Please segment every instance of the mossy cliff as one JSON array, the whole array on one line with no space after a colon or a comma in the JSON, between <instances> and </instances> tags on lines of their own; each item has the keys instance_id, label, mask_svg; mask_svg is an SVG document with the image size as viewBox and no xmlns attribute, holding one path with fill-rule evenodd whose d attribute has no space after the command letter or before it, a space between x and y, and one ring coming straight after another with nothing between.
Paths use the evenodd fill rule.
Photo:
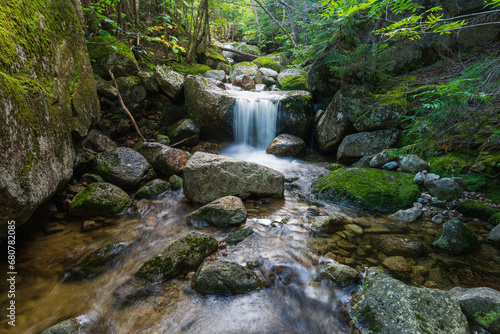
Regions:
<instances>
[{"instance_id":1,"label":"mossy cliff","mask_svg":"<svg viewBox=\"0 0 500 334\"><path fill-rule=\"evenodd\" d=\"M18 225L26 221L37 207L55 193L71 176L76 157L75 144L85 136L91 124L97 121L100 111L92 70L86 49L84 37L71 1L67 0L32 1L10 0L0 0L0 175L0 214L6 218L0 227L0 232L5 231L7 220L15 220Z\"/></svg>"}]
</instances>

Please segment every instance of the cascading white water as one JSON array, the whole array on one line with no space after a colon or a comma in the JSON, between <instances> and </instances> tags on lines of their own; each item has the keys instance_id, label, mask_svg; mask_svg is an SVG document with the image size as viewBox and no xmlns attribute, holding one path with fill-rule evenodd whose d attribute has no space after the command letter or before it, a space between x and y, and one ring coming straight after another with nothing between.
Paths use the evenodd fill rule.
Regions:
<instances>
[{"instance_id":1,"label":"cascading white water","mask_svg":"<svg viewBox=\"0 0 500 334\"><path fill-rule=\"evenodd\" d=\"M279 103L270 99L262 98L249 99L247 98L240 98L235 101L233 124L234 139L237 144L245 144L256 148L265 150L275 137L277 132L277 123Z\"/></svg>"}]
</instances>

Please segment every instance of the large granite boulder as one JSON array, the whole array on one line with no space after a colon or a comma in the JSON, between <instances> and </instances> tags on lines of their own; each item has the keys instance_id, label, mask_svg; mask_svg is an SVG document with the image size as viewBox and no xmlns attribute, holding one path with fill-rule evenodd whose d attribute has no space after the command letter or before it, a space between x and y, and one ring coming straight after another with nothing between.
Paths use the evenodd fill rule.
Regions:
<instances>
[{"instance_id":1,"label":"large granite boulder","mask_svg":"<svg viewBox=\"0 0 500 334\"><path fill-rule=\"evenodd\" d=\"M267 284L255 272L236 263L228 262L217 260L205 261L198 269L192 281L191 286L194 290L204 293L230 294L239 293L243 293L264 288Z\"/></svg>"},{"instance_id":2,"label":"large granite boulder","mask_svg":"<svg viewBox=\"0 0 500 334\"><path fill-rule=\"evenodd\" d=\"M246 220L247 212L240 198L233 196L225 196L214 201L204 206L189 214L186 218L188 224L190 225L199 226L210 225L218 227L227 227L233 225L240 225Z\"/></svg>"},{"instance_id":3,"label":"large granite boulder","mask_svg":"<svg viewBox=\"0 0 500 334\"><path fill-rule=\"evenodd\" d=\"M303 70L297 69L286 69L280 73L277 78L278 86L283 90L307 90L307 72Z\"/></svg>"},{"instance_id":4,"label":"large granite boulder","mask_svg":"<svg viewBox=\"0 0 500 334\"><path fill-rule=\"evenodd\" d=\"M463 312L468 318L477 323L493 334L497 334L500 333L500 292L491 288L483 287L467 289L467 288L456 287L448 291L448 294L459 301L461 307Z\"/></svg>"},{"instance_id":5,"label":"large granite boulder","mask_svg":"<svg viewBox=\"0 0 500 334\"><path fill-rule=\"evenodd\" d=\"M84 217L115 215L121 213L131 201L131 200L127 193L113 184L105 183L92 183L79 193L74 198L70 205L70 214L72 215Z\"/></svg>"},{"instance_id":6,"label":"large granite boulder","mask_svg":"<svg viewBox=\"0 0 500 334\"><path fill-rule=\"evenodd\" d=\"M124 147L119 147L114 150L98 154L93 161L93 172L103 177L105 181L112 183L126 190L133 190L137 189L139 185L150 177L152 172L152 167L142 155L132 149Z\"/></svg>"},{"instance_id":7,"label":"large granite boulder","mask_svg":"<svg viewBox=\"0 0 500 334\"><path fill-rule=\"evenodd\" d=\"M399 333L404 334L428 333L445 334L451 333L458 334L467 334L469 331L466 317L462 312L458 302L444 291L408 285L390 277L377 268L368 268L366 276L361 289L355 293L350 301L350 313L355 325L362 333L370 334L374 333L387 334Z\"/></svg>"},{"instance_id":8,"label":"large granite boulder","mask_svg":"<svg viewBox=\"0 0 500 334\"><path fill-rule=\"evenodd\" d=\"M365 168L342 168L334 171L312 183L311 192L319 199L364 209L383 211L391 211L411 207L415 201L420 197L420 191L419 186L413 183L413 175L406 173L389 172L384 170Z\"/></svg>"},{"instance_id":9,"label":"large granite boulder","mask_svg":"<svg viewBox=\"0 0 500 334\"><path fill-rule=\"evenodd\" d=\"M111 71L116 78L124 76L132 76L137 74L139 70L138 64L132 52L129 47L115 37L99 35L89 39L87 46L89 55L92 62L92 67L97 75L107 80L111 79L108 71Z\"/></svg>"},{"instance_id":10,"label":"large granite boulder","mask_svg":"<svg viewBox=\"0 0 500 334\"><path fill-rule=\"evenodd\" d=\"M280 104L280 108L278 130L279 133L285 133L299 137L308 141L311 130L314 116L313 113L313 101L311 93L304 91L290 91L288 92L273 92L272 94L277 95Z\"/></svg>"},{"instance_id":11,"label":"large granite boulder","mask_svg":"<svg viewBox=\"0 0 500 334\"><path fill-rule=\"evenodd\" d=\"M459 220L450 220L443 225L443 231L441 236L433 242L434 246L443 250L448 251L454 253L466 253L471 251L479 247L479 241L477 236L464 224Z\"/></svg>"},{"instance_id":12,"label":"large granite boulder","mask_svg":"<svg viewBox=\"0 0 500 334\"><path fill-rule=\"evenodd\" d=\"M307 148L305 142L300 138L292 135L286 134L281 134L274 139L271 143L266 150L266 153L274 155L280 157L296 157L301 156L305 154Z\"/></svg>"},{"instance_id":13,"label":"large granite boulder","mask_svg":"<svg viewBox=\"0 0 500 334\"><path fill-rule=\"evenodd\" d=\"M350 161L358 159L364 156L375 154L394 146L399 136L399 130L395 129L390 129L388 130L383 130L368 132L362 132L346 136L338 148L337 155L337 160L342 161Z\"/></svg>"},{"instance_id":14,"label":"large granite boulder","mask_svg":"<svg viewBox=\"0 0 500 334\"><path fill-rule=\"evenodd\" d=\"M262 75L258 67L254 64L247 62L242 62L244 63L240 63L236 64L231 68L229 78L230 78L230 82L233 82L235 78L241 75L246 75L251 78L254 82L256 84L262 84Z\"/></svg>"},{"instance_id":15,"label":"large granite boulder","mask_svg":"<svg viewBox=\"0 0 500 334\"><path fill-rule=\"evenodd\" d=\"M138 144L134 149L145 158L153 167L157 173L166 176L182 173L184 167L189 160L190 154L183 150L172 148L163 144L155 142L146 142Z\"/></svg>"},{"instance_id":16,"label":"large granite boulder","mask_svg":"<svg viewBox=\"0 0 500 334\"><path fill-rule=\"evenodd\" d=\"M4 218L0 224L0 233L7 231L7 221L14 220L18 226L27 221L38 206L50 198L70 180L75 165L79 160L78 145L101 115L92 68L86 48L84 36L72 3L68 1L52 1L4 2L0 2L0 11L5 18L2 22L0 73L0 157L0 214Z\"/></svg>"},{"instance_id":17,"label":"large granite boulder","mask_svg":"<svg viewBox=\"0 0 500 334\"><path fill-rule=\"evenodd\" d=\"M231 195L236 196L249 193L256 196L279 198L283 198L284 192L284 178L283 174L271 169L258 164L227 157L201 152L196 152L189 160L184 169L183 176L183 184L186 197L198 203L208 203L221 197Z\"/></svg>"},{"instance_id":18,"label":"large granite boulder","mask_svg":"<svg viewBox=\"0 0 500 334\"><path fill-rule=\"evenodd\" d=\"M160 89L164 93L171 99L174 101L180 101L184 95L184 87L185 77L181 74L174 71L164 66L156 66L154 69L154 73Z\"/></svg>"},{"instance_id":19,"label":"large granite boulder","mask_svg":"<svg viewBox=\"0 0 500 334\"><path fill-rule=\"evenodd\" d=\"M232 139L232 133L233 119L232 106L235 99L229 92L217 86L217 81L199 76L190 75L186 77L185 88L185 96L187 112L189 118L197 121L201 127L201 136L208 140L213 140Z\"/></svg>"}]
</instances>

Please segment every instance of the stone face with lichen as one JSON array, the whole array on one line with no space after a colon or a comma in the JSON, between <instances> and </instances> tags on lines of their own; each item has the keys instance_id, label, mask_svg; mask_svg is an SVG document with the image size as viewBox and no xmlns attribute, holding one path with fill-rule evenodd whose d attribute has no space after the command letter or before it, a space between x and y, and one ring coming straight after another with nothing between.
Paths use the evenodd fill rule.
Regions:
<instances>
[{"instance_id":1,"label":"stone face with lichen","mask_svg":"<svg viewBox=\"0 0 500 334\"><path fill-rule=\"evenodd\" d=\"M77 158L76 144L86 136L89 128L100 118L100 110L93 74L82 31L71 1L36 1L0 2L1 57L0 64L0 147L0 214L7 219L0 224L0 232L6 231L6 220L15 220L17 225L24 223L39 205L50 198L71 178Z\"/></svg>"},{"instance_id":2,"label":"stone face with lichen","mask_svg":"<svg viewBox=\"0 0 500 334\"><path fill-rule=\"evenodd\" d=\"M387 334L397 333L404 334L427 333L446 334L450 333L459 334L469 333L467 319L461 311L460 304L445 292L438 290L414 286L410 286L390 277L377 268L369 268L362 286L361 290L354 294L350 302L350 314L356 327L363 333L370 334L374 333Z\"/></svg>"}]
</instances>

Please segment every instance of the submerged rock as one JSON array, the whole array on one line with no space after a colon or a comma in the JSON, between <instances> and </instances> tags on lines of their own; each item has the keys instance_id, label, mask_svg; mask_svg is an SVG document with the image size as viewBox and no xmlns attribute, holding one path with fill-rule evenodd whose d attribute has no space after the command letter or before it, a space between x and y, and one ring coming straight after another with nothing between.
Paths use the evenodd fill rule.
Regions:
<instances>
[{"instance_id":1,"label":"submerged rock","mask_svg":"<svg viewBox=\"0 0 500 334\"><path fill-rule=\"evenodd\" d=\"M390 172L378 169L362 168L343 168L334 171L327 175L313 182L311 187L311 191L318 199L330 201L349 206L365 209L381 211L391 211L411 207L420 195L419 187L413 183L413 175L406 173Z\"/></svg>"},{"instance_id":2,"label":"submerged rock","mask_svg":"<svg viewBox=\"0 0 500 334\"><path fill-rule=\"evenodd\" d=\"M207 203L224 196L236 196L249 193L253 195L264 197L283 198L284 194L284 177L281 173L261 165L223 156L200 152L196 152L187 163L184 169L183 178L184 191L187 198L199 203Z\"/></svg>"},{"instance_id":3,"label":"submerged rock","mask_svg":"<svg viewBox=\"0 0 500 334\"><path fill-rule=\"evenodd\" d=\"M328 263L324 268L320 275L321 278L329 279L340 287L345 287L350 285L353 283L357 283L361 282L362 278L361 273L357 271L357 270L346 265L339 264L335 263Z\"/></svg>"},{"instance_id":4,"label":"submerged rock","mask_svg":"<svg viewBox=\"0 0 500 334\"><path fill-rule=\"evenodd\" d=\"M150 181L140 188L135 194L136 197L140 199L145 198L147 199L152 198L168 190L171 186L169 182L164 181L160 179L155 179L151 181Z\"/></svg>"},{"instance_id":5,"label":"submerged rock","mask_svg":"<svg viewBox=\"0 0 500 334\"><path fill-rule=\"evenodd\" d=\"M480 244L476 235L464 224L459 220L450 220L443 225L443 232L441 236L432 243L436 247L446 251L458 253L466 253L471 251L477 248Z\"/></svg>"},{"instance_id":6,"label":"submerged rock","mask_svg":"<svg viewBox=\"0 0 500 334\"><path fill-rule=\"evenodd\" d=\"M224 294L243 293L263 288L267 285L260 277L251 270L236 263L227 262L216 260L204 262L198 269L193 279L191 286L194 290L204 293L217 293Z\"/></svg>"},{"instance_id":7,"label":"submerged rock","mask_svg":"<svg viewBox=\"0 0 500 334\"><path fill-rule=\"evenodd\" d=\"M247 212L240 198L233 196L227 196L218 199L208 204L189 214L186 218L188 224L196 226L210 225L218 227L227 227L233 225L240 225L246 220Z\"/></svg>"},{"instance_id":8,"label":"submerged rock","mask_svg":"<svg viewBox=\"0 0 500 334\"><path fill-rule=\"evenodd\" d=\"M93 162L93 172L103 177L106 181L116 185L124 189L129 190L137 189L140 183L147 180L147 178L151 176L152 169L145 158L140 154L132 149L124 147L119 147L111 151L98 154Z\"/></svg>"},{"instance_id":9,"label":"submerged rock","mask_svg":"<svg viewBox=\"0 0 500 334\"><path fill-rule=\"evenodd\" d=\"M121 213L131 201L131 200L127 193L118 187L108 183L92 183L79 193L74 198L70 205L70 215L85 217L115 215Z\"/></svg>"},{"instance_id":10,"label":"submerged rock","mask_svg":"<svg viewBox=\"0 0 500 334\"><path fill-rule=\"evenodd\" d=\"M483 287L467 289L467 288L456 287L448 291L448 294L458 300L463 312L468 318L477 323L493 334L497 334L500 333L500 292L491 288Z\"/></svg>"},{"instance_id":11,"label":"submerged rock","mask_svg":"<svg viewBox=\"0 0 500 334\"><path fill-rule=\"evenodd\" d=\"M274 139L266 150L266 153L274 155L280 157L296 157L304 155L306 151L306 145L304 141L300 138L292 135L286 134L281 134Z\"/></svg>"},{"instance_id":12,"label":"submerged rock","mask_svg":"<svg viewBox=\"0 0 500 334\"><path fill-rule=\"evenodd\" d=\"M396 142L399 135L399 130L395 129L390 129L388 130L381 130L377 131L356 133L345 137L339 147L337 153L337 160L342 161L346 161L358 159L364 156L379 153L385 149L393 147Z\"/></svg>"},{"instance_id":13,"label":"submerged rock","mask_svg":"<svg viewBox=\"0 0 500 334\"><path fill-rule=\"evenodd\" d=\"M109 270L119 262L123 254L128 248L125 243L116 243L112 244L109 244L91 253L66 272L64 274L62 278L65 281L83 281L100 275Z\"/></svg>"},{"instance_id":14,"label":"submerged rock","mask_svg":"<svg viewBox=\"0 0 500 334\"><path fill-rule=\"evenodd\" d=\"M411 267L409 263L404 257L400 256L392 256L384 259L382 265L389 270L398 271L410 272L411 271Z\"/></svg>"},{"instance_id":15,"label":"submerged rock","mask_svg":"<svg viewBox=\"0 0 500 334\"><path fill-rule=\"evenodd\" d=\"M457 334L469 334L467 320L461 311L459 303L445 292L438 290L407 285L386 275L379 268L368 268L366 276L361 289L354 295L350 302L350 314L356 327L363 333L370 334L374 333L389 334L397 333L404 334L422 334L427 333L446 334L452 333Z\"/></svg>"},{"instance_id":16,"label":"submerged rock","mask_svg":"<svg viewBox=\"0 0 500 334\"><path fill-rule=\"evenodd\" d=\"M205 258L217 250L218 241L211 237L197 233L190 233L173 242L151 259L144 263L134 276L138 281L144 284L157 283L173 278L179 274L188 270L192 270L197 268Z\"/></svg>"},{"instance_id":17,"label":"submerged rock","mask_svg":"<svg viewBox=\"0 0 500 334\"><path fill-rule=\"evenodd\" d=\"M337 214L332 214L334 215L314 217L313 222L313 227L318 230L322 233L333 234L339 231L342 231L346 225L353 222L347 217Z\"/></svg>"},{"instance_id":18,"label":"submerged rock","mask_svg":"<svg viewBox=\"0 0 500 334\"><path fill-rule=\"evenodd\" d=\"M398 255L410 257L417 257L423 255L426 251L424 245L420 242L407 239L407 237L403 235L383 235L379 236L374 236L373 241L374 246L382 252L388 255Z\"/></svg>"},{"instance_id":19,"label":"submerged rock","mask_svg":"<svg viewBox=\"0 0 500 334\"><path fill-rule=\"evenodd\" d=\"M229 245L235 245L241 242L249 236L255 232L251 229L239 229L223 240L223 241Z\"/></svg>"}]
</instances>

